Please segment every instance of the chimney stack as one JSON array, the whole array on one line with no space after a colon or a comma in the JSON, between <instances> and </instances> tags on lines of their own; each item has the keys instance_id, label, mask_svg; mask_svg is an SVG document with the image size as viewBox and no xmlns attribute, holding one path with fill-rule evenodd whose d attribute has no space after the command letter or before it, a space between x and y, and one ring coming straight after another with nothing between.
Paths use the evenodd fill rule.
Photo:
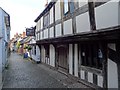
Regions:
<instances>
[{"instance_id":1,"label":"chimney stack","mask_svg":"<svg viewBox=\"0 0 120 90\"><path fill-rule=\"evenodd\" d=\"M45 8L46 6L47 8L48 2L48 0L46 0Z\"/></svg>"}]
</instances>

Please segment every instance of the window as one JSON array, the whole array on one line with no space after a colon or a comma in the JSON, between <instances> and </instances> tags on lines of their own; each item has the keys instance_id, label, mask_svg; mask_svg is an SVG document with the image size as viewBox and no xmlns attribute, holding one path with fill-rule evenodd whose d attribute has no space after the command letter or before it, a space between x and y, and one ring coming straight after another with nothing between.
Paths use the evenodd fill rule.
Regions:
<instances>
[{"instance_id":1,"label":"window","mask_svg":"<svg viewBox=\"0 0 120 90\"><path fill-rule=\"evenodd\" d=\"M75 8L74 5L74 1L72 0L70 0L70 13L73 13Z\"/></svg>"},{"instance_id":2,"label":"window","mask_svg":"<svg viewBox=\"0 0 120 90\"><path fill-rule=\"evenodd\" d=\"M64 14L68 13L69 9L68 2L68 0L64 0Z\"/></svg>"},{"instance_id":3,"label":"window","mask_svg":"<svg viewBox=\"0 0 120 90\"><path fill-rule=\"evenodd\" d=\"M44 16L44 21L43 26L46 27L49 25L49 14L48 14Z\"/></svg>"},{"instance_id":4,"label":"window","mask_svg":"<svg viewBox=\"0 0 120 90\"><path fill-rule=\"evenodd\" d=\"M100 48L99 44L82 44L81 47L81 57L82 63L80 63L84 66L93 67L93 68L102 69L102 65L103 59L104 58L103 55L103 49Z\"/></svg>"}]
</instances>

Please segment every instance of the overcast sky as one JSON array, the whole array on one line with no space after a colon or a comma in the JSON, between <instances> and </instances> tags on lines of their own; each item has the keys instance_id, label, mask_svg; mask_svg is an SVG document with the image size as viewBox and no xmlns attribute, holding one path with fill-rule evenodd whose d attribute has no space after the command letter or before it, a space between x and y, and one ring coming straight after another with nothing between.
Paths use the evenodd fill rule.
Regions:
<instances>
[{"instance_id":1,"label":"overcast sky","mask_svg":"<svg viewBox=\"0 0 120 90\"><path fill-rule=\"evenodd\" d=\"M19 33L23 33L21 32L25 31L25 27L29 27L34 26L36 25L34 21L40 13L44 10L45 6L46 0L0 0L0 7L4 9L9 15L10 13L11 21L11 39L17 32Z\"/></svg>"}]
</instances>

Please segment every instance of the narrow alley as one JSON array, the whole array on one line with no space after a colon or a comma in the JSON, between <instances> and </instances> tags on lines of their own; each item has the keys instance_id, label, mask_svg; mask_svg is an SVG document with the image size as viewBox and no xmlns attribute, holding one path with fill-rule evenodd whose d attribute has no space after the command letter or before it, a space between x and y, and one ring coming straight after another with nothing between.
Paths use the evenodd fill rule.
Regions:
<instances>
[{"instance_id":1,"label":"narrow alley","mask_svg":"<svg viewBox=\"0 0 120 90\"><path fill-rule=\"evenodd\" d=\"M17 54L18 53L11 53L10 59L9 61L9 65L5 75L6 78L5 78L3 86L3 90L5 88L88 88L88 87L82 84L77 82L78 81L71 80L66 76L54 70L50 69L44 65L42 64L37 64L32 61L31 61L28 59L23 59L23 57L22 56Z\"/></svg>"}]
</instances>

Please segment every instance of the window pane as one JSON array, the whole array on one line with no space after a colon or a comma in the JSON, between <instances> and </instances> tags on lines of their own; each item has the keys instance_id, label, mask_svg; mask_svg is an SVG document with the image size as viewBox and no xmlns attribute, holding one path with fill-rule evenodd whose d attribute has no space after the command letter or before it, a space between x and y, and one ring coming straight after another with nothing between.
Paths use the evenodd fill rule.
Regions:
<instances>
[{"instance_id":1,"label":"window pane","mask_svg":"<svg viewBox=\"0 0 120 90\"><path fill-rule=\"evenodd\" d=\"M68 6L68 0L64 0L64 14L65 14L69 11Z\"/></svg>"},{"instance_id":2,"label":"window pane","mask_svg":"<svg viewBox=\"0 0 120 90\"><path fill-rule=\"evenodd\" d=\"M72 0L70 3L70 13L73 13L74 11L74 2Z\"/></svg>"}]
</instances>

